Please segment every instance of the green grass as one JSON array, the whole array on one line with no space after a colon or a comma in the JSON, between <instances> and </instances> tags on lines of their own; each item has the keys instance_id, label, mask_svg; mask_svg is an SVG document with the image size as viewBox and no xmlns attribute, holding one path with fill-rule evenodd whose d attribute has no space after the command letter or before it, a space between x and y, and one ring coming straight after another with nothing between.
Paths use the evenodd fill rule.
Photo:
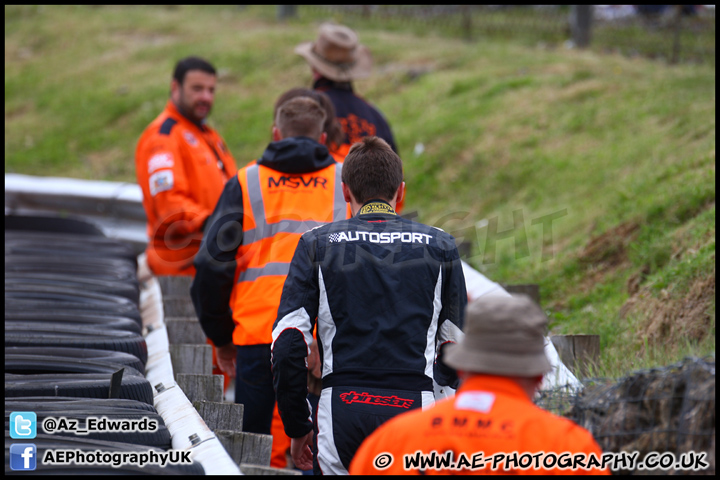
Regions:
<instances>
[{"instance_id":1,"label":"green grass","mask_svg":"<svg viewBox=\"0 0 720 480\"><path fill-rule=\"evenodd\" d=\"M404 164L407 189L406 210L417 210L421 221L437 225L472 243L470 263L494 281L507 284L537 283L554 333L601 334L601 360L596 373L615 377L635 368L672 363L685 355L714 353L715 171L715 68L709 65L677 65L616 55L488 40L469 42L405 21L376 22L337 13L318 14L300 7L300 18L279 25L273 7L169 7L5 6L5 172L135 182L133 153L139 133L161 110L167 99L172 68L176 59L193 53L209 58L220 69L216 101L210 120L225 138L239 166L257 158L270 140L271 110L276 97L288 88L311 85L309 68L292 50L297 43L313 39L320 20L347 21L374 53L375 75L355 83L358 92L379 106L391 122ZM664 305L683 328L651 326Z\"/></svg>"}]
</instances>

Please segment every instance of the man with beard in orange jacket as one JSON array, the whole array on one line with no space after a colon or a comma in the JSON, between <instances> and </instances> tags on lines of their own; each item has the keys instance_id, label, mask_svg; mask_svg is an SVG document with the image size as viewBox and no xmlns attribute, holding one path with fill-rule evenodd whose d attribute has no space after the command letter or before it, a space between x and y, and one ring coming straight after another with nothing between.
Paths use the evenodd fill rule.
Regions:
<instances>
[{"instance_id":1,"label":"man with beard in orange jacket","mask_svg":"<svg viewBox=\"0 0 720 480\"><path fill-rule=\"evenodd\" d=\"M143 206L147 216L149 241L146 252L149 270L156 275L194 275L193 259L199 247L206 220L212 212L227 180L237 172L236 164L222 137L205 122L215 101L216 69L205 60L197 57L188 57L177 62L171 84L170 98L163 111L144 131L137 145L135 160L137 180L143 194Z\"/></svg>"},{"instance_id":2,"label":"man with beard in orange jacket","mask_svg":"<svg viewBox=\"0 0 720 480\"><path fill-rule=\"evenodd\" d=\"M137 145L135 158L137 180L143 194L143 204L148 222L147 229L149 240L146 252L147 266L154 275L193 276L195 272L193 261L200 244L207 219L212 212L226 182L237 170L235 162L223 139L206 121L214 102L216 79L216 70L209 62L201 58L192 56L177 61L170 87L170 97L163 111L144 131ZM224 374L224 389L228 387L231 378ZM216 365L213 373L222 374ZM213 365L217 364L213 347Z\"/></svg>"}]
</instances>

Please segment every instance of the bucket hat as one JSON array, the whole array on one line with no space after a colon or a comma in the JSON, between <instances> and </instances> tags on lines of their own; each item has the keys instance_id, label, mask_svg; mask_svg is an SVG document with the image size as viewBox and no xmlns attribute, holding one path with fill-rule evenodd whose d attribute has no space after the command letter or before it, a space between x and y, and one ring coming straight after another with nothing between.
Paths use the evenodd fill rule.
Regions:
<instances>
[{"instance_id":1,"label":"bucket hat","mask_svg":"<svg viewBox=\"0 0 720 480\"><path fill-rule=\"evenodd\" d=\"M548 320L541 308L529 297L525 295L508 297L492 296L479 298L467 305L463 339L456 344L446 346L445 363L457 370L472 372L514 376L531 377L548 373L552 367L544 352L545 338Z\"/></svg>"},{"instance_id":2,"label":"bucket hat","mask_svg":"<svg viewBox=\"0 0 720 480\"><path fill-rule=\"evenodd\" d=\"M295 52L301 56L322 75L328 79L340 82L347 82L359 78L363 78L370 75L372 64L372 59L369 49L365 46L359 43L357 35L353 30L345 26L329 23L325 23L320 26L317 39L313 42L306 42L296 46Z\"/></svg>"}]
</instances>

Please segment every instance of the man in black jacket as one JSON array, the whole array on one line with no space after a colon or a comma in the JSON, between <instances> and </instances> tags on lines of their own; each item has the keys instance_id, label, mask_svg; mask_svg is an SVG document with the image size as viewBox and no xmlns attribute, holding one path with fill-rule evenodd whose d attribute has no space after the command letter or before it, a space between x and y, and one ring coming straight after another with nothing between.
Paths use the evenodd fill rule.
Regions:
<instances>
[{"instance_id":1,"label":"man in black jacket","mask_svg":"<svg viewBox=\"0 0 720 480\"><path fill-rule=\"evenodd\" d=\"M401 160L383 139L367 137L351 148L342 168L342 188L345 199L351 206L353 218L315 228L303 234L291 262L273 329L272 354L274 385L286 433L292 438L291 453L297 466L306 470L313 458L310 448L313 441L306 385L307 369L305 361L315 325L322 364L322 392L316 414L316 473L346 474L352 457L364 438L385 421L400 413L433 404L433 379L440 385L457 386L457 375L442 363L443 346L462 337L463 318L467 297L460 259L453 237L441 230L405 219L396 214L394 207L404 191Z\"/></svg>"},{"instance_id":2,"label":"man in black jacket","mask_svg":"<svg viewBox=\"0 0 720 480\"><path fill-rule=\"evenodd\" d=\"M304 58L312 68L313 76L313 88L328 95L335 108L337 118L341 125L345 134L344 144L339 146L339 151L346 153L350 146L366 136L378 136L387 142L397 154L397 149L391 129L383 114L376 107L354 93L351 81L369 76L371 71L372 59L369 49L364 45L360 44L356 33L346 26L324 23L320 27L316 41L302 43L295 48L295 52Z\"/></svg>"}]
</instances>

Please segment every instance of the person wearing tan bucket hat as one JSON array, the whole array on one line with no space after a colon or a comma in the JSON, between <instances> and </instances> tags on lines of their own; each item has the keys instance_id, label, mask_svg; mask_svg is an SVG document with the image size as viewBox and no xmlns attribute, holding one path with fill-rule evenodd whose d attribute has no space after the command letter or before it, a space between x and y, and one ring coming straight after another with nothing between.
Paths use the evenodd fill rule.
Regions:
<instances>
[{"instance_id":1,"label":"person wearing tan bucket hat","mask_svg":"<svg viewBox=\"0 0 720 480\"><path fill-rule=\"evenodd\" d=\"M465 318L464 337L456 344L448 345L444 362L457 370L462 382L455 396L437 402L430 409L405 413L386 422L364 441L354 457L349 470L349 474L483 474L609 474L608 468L600 468L602 450L588 431L569 420L555 415L534 405L532 398L543 377L552 367L544 352L547 317L538 305L526 296L505 297L490 296L479 298L468 305ZM438 465L406 468L405 454L412 458L434 452L439 458L450 450L455 468L443 468ZM581 459L588 468L572 468L575 457ZM599 461L597 467L592 464L591 455Z\"/></svg>"},{"instance_id":2,"label":"person wearing tan bucket hat","mask_svg":"<svg viewBox=\"0 0 720 480\"><path fill-rule=\"evenodd\" d=\"M366 136L377 136L386 141L397 154L398 149L390 126L386 118L379 109L355 93L352 81L370 76L372 69L372 56L368 47L360 43L356 32L346 26L329 23L323 23L319 28L316 40L299 44L295 48L295 53L303 57L311 67L313 75L313 89L325 93L333 103L338 121L342 127L344 134L343 140L338 144L329 143L328 147L334 157L345 158L351 145L359 141ZM396 211L401 214L404 204L402 199L397 206Z\"/></svg>"},{"instance_id":3,"label":"person wearing tan bucket hat","mask_svg":"<svg viewBox=\"0 0 720 480\"><path fill-rule=\"evenodd\" d=\"M322 91L330 97L336 110L337 116L346 134L344 145L350 146L365 136L378 136L387 142L397 154L397 148L390 127L383 114L375 107L354 93L352 82L357 79L369 77L372 70L372 56L368 47L360 43L357 34L348 27L331 23L323 23L319 28L316 41L302 43L296 46L295 52L307 61L313 72L313 89Z\"/></svg>"}]
</instances>

